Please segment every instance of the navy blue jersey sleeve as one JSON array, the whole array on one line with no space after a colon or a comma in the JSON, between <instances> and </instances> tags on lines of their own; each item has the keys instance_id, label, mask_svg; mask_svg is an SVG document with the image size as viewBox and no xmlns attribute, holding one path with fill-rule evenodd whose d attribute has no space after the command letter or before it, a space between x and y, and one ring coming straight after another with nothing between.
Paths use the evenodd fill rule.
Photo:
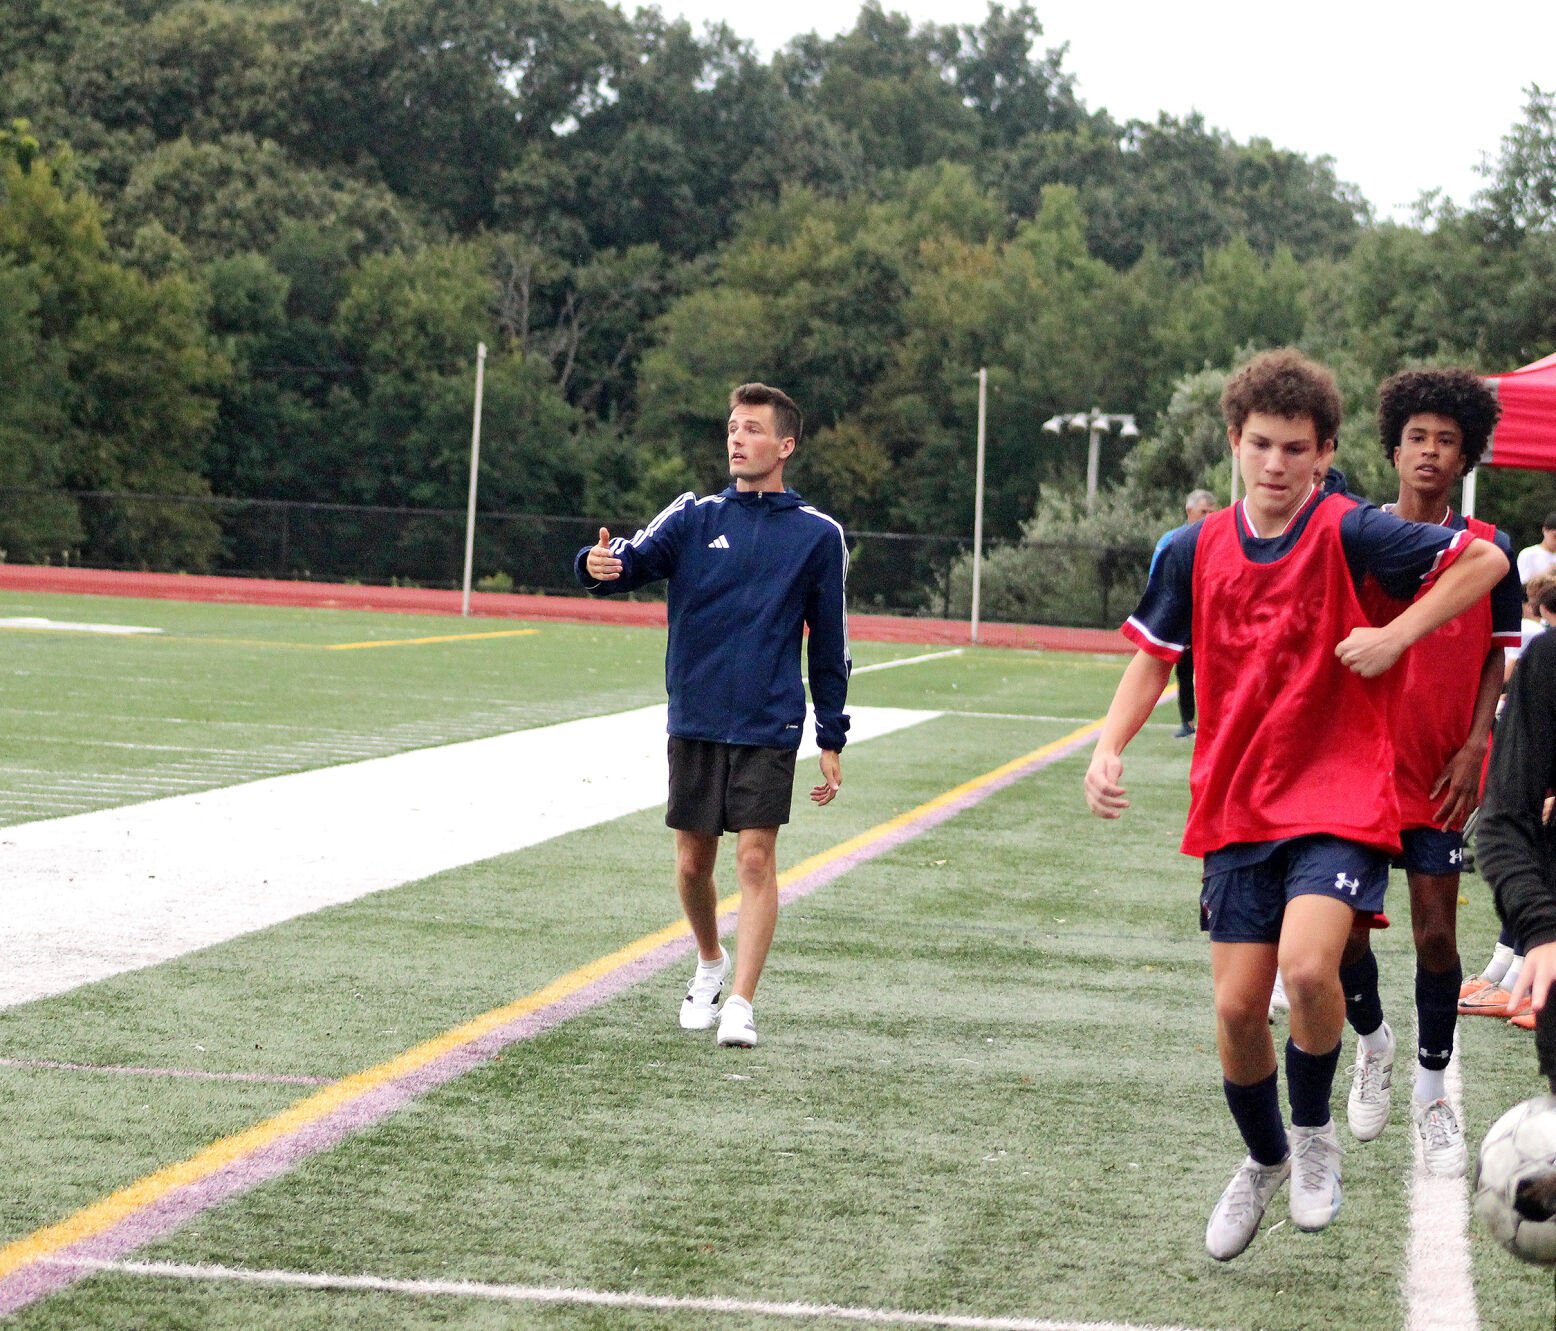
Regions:
<instances>
[{"instance_id":1,"label":"navy blue jersey sleeve","mask_svg":"<svg viewBox=\"0 0 1556 1331\"><path fill-rule=\"evenodd\" d=\"M1192 618L1192 579L1194 558L1201 526L1197 523L1179 529L1154 563L1144 595L1121 631L1139 648L1160 659L1174 661L1189 647Z\"/></svg>"},{"instance_id":2,"label":"navy blue jersey sleeve","mask_svg":"<svg viewBox=\"0 0 1556 1331\"><path fill-rule=\"evenodd\" d=\"M1518 648L1521 644L1521 632L1523 593L1518 577L1511 542L1502 530L1496 530L1494 542L1509 560L1508 571L1491 592L1493 646Z\"/></svg>"},{"instance_id":3,"label":"navy blue jersey sleeve","mask_svg":"<svg viewBox=\"0 0 1556 1331\"><path fill-rule=\"evenodd\" d=\"M610 540L610 551L624 563L621 576L613 581L598 584L589 576L585 561L590 547L585 547L576 554L574 565L575 578L593 595L607 595L629 592L652 582L668 578L675 568L685 520L695 507L696 495L687 491L676 499L630 539L615 537Z\"/></svg>"},{"instance_id":4,"label":"navy blue jersey sleeve","mask_svg":"<svg viewBox=\"0 0 1556 1331\"><path fill-rule=\"evenodd\" d=\"M1467 531L1456 532L1440 525L1408 522L1369 503L1359 502L1341 520L1340 530L1342 545L1354 579L1359 583L1364 575L1370 573L1388 596L1408 603L1444 569L1472 539Z\"/></svg>"}]
</instances>

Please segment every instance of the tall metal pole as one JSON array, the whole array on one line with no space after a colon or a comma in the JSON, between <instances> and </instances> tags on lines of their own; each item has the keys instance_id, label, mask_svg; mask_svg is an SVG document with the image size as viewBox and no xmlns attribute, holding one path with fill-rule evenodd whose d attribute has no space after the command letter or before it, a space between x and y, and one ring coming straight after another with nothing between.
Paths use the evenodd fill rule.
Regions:
<instances>
[{"instance_id":1,"label":"tall metal pole","mask_svg":"<svg viewBox=\"0 0 1556 1331\"><path fill-rule=\"evenodd\" d=\"M1475 515L1477 488L1477 471L1471 470L1462 478L1461 511L1463 515L1467 517Z\"/></svg>"},{"instance_id":2,"label":"tall metal pole","mask_svg":"<svg viewBox=\"0 0 1556 1331\"><path fill-rule=\"evenodd\" d=\"M981 576L983 529L986 425L987 368L978 370L978 396L973 563L971 611L971 642L975 644L979 641Z\"/></svg>"},{"instance_id":3,"label":"tall metal pole","mask_svg":"<svg viewBox=\"0 0 1556 1331\"><path fill-rule=\"evenodd\" d=\"M463 576L462 615L468 617L470 613L471 590L473 566L473 549L477 496L481 420L484 389L484 365L487 353L487 346L481 341L477 350L472 436Z\"/></svg>"},{"instance_id":4,"label":"tall metal pole","mask_svg":"<svg viewBox=\"0 0 1556 1331\"><path fill-rule=\"evenodd\" d=\"M1108 422L1098 409L1094 408L1089 421L1089 436L1086 483L1086 506L1088 514L1094 511L1098 484L1101 432Z\"/></svg>"}]
</instances>

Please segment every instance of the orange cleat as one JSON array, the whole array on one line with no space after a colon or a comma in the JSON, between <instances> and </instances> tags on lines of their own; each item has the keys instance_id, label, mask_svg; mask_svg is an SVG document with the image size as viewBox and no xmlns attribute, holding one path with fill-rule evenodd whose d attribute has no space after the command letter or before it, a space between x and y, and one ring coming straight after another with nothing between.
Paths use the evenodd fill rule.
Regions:
<instances>
[{"instance_id":1,"label":"orange cleat","mask_svg":"<svg viewBox=\"0 0 1556 1331\"><path fill-rule=\"evenodd\" d=\"M1512 1015L1508 1009L1509 992L1497 985L1489 984L1467 997L1461 997L1457 1005L1458 1015L1482 1015L1505 1018Z\"/></svg>"},{"instance_id":2,"label":"orange cleat","mask_svg":"<svg viewBox=\"0 0 1556 1331\"><path fill-rule=\"evenodd\" d=\"M1536 1018L1532 1010L1521 1012L1511 1017L1508 1024L1526 1030L1534 1031L1536 1027Z\"/></svg>"},{"instance_id":3,"label":"orange cleat","mask_svg":"<svg viewBox=\"0 0 1556 1331\"><path fill-rule=\"evenodd\" d=\"M1487 988L1492 986L1492 982L1480 975L1474 975L1463 981L1458 996L1461 1001Z\"/></svg>"}]
</instances>

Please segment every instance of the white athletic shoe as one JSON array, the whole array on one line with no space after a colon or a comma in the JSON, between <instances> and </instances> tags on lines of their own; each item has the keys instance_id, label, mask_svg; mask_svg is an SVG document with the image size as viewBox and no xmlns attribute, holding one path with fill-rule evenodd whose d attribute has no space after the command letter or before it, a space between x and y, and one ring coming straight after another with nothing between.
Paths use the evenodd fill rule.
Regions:
<instances>
[{"instance_id":1,"label":"white athletic shoe","mask_svg":"<svg viewBox=\"0 0 1556 1331\"><path fill-rule=\"evenodd\" d=\"M1290 1173L1290 1158L1272 1166L1262 1166L1249 1155L1232 1178L1213 1210L1206 1229L1205 1244L1210 1255L1218 1261L1229 1261L1244 1251L1257 1233L1269 1202Z\"/></svg>"},{"instance_id":2,"label":"white athletic shoe","mask_svg":"<svg viewBox=\"0 0 1556 1331\"><path fill-rule=\"evenodd\" d=\"M1446 1178L1463 1177L1467 1169L1467 1147L1462 1129L1446 1099L1438 1099L1427 1104L1412 1103L1412 1116L1421 1145L1424 1164L1430 1175Z\"/></svg>"},{"instance_id":3,"label":"white athletic shoe","mask_svg":"<svg viewBox=\"0 0 1556 1331\"><path fill-rule=\"evenodd\" d=\"M720 1017L716 1043L722 1047L754 1048L758 1044L752 1007L744 1001L736 998L726 1003Z\"/></svg>"},{"instance_id":4,"label":"white athletic shoe","mask_svg":"<svg viewBox=\"0 0 1556 1331\"><path fill-rule=\"evenodd\" d=\"M1278 1012L1289 1011L1289 1003L1279 971L1277 971L1269 1002L1268 1021L1274 1024Z\"/></svg>"},{"instance_id":5,"label":"white athletic shoe","mask_svg":"<svg viewBox=\"0 0 1556 1331\"><path fill-rule=\"evenodd\" d=\"M1388 1037L1387 1049L1375 1054L1366 1054L1358 1043L1356 1060L1351 1069L1352 1083L1347 1105L1348 1125L1353 1136L1360 1141L1372 1141L1380 1135L1387 1123L1391 1099L1391 1081L1396 1052L1396 1043L1391 1029L1385 1024L1383 1028Z\"/></svg>"},{"instance_id":6,"label":"white athletic shoe","mask_svg":"<svg viewBox=\"0 0 1556 1331\"><path fill-rule=\"evenodd\" d=\"M680 1009L679 1023L684 1030L706 1030L713 1026L718 1014L720 1000L730 969L730 960L727 952L721 948L721 959L716 967L697 966Z\"/></svg>"},{"instance_id":7,"label":"white athletic shoe","mask_svg":"<svg viewBox=\"0 0 1556 1331\"><path fill-rule=\"evenodd\" d=\"M1319 1128L1292 1126L1289 1131L1292 1151L1291 1166L1291 1219L1296 1228L1308 1231L1323 1230L1340 1210L1342 1198L1341 1173L1341 1150L1333 1120Z\"/></svg>"}]
</instances>

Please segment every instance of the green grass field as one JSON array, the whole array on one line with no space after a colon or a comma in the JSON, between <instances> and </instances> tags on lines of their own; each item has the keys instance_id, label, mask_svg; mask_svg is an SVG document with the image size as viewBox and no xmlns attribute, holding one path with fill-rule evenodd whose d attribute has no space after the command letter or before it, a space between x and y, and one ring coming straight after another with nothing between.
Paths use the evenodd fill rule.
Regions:
<instances>
[{"instance_id":1,"label":"green grass field","mask_svg":"<svg viewBox=\"0 0 1556 1331\"><path fill-rule=\"evenodd\" d=\"M222 1269L174 1274L105 1270L31 1304L12 1319L26 1328L779 1328L797 1320L739 1304L799 1304L941 1315L1202 1328L1404 1328L1411 1164L1403 1059L1391 1126L1375 1144L1347 1143L1345 1209L1323 1235L1272 1227L1235 1263L1212 1263L1201 1244L1207 1212L1242 1152L1221 1100L1194 863L1178 854L1188 753L1165 706L1130 751L1126 772L1135 807L1116 825L1091 820L1081 799L1082 749L786 907L758 1003L762 1045L728 1052L675 1026L685 969L679 963L496 1057L128 1255L130 1260ZM312 1085L126 1074L110 1067L337 1079L372 1067L657 931L678 918L662 815L652 809L287 922L175 960L1 1011L0 1272L38 1248L39 1231L314 1094ZM663 699L659 631L0 594L0 615L159 627L154 637L1 630L0 844L7 826L643 706ZM1105 711L1122 659L975 650L856 675L850 703L941 711L938 718L847 750L841 799L818 812L800 795L779 846L783 866L819 854L1063 736ZM1474 1144L1504 1107L1538 1090L1531 1037L1494 1020L1461 1021L1467 1130ZM1481 1327L1549 1326L1551 1277L1512 1262L1471 1222L1469 1236ZM446 1292L451 1280L732 1302L644 1308ZM1408 1032L1413 966L1403 890L1378 947L1390 1020ZM1488 953L1497 928L1486 885L1467 876L1460 940L1468 970ZM405 1287L345 1289L244 1281L228 1271L378 1278ZM925 655L933 649L856 643L856 668Z\"/></svg>"}]
</instances>

